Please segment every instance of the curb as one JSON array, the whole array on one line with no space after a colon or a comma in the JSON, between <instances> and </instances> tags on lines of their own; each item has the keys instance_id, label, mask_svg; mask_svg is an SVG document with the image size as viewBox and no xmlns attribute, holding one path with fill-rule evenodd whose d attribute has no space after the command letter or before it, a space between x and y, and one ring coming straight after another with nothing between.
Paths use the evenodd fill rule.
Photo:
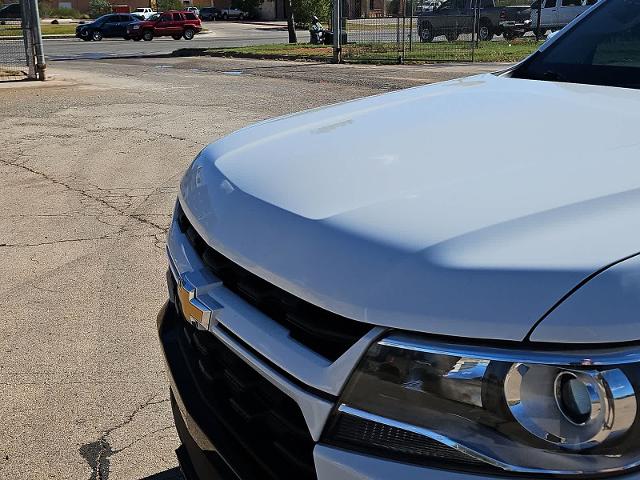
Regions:
<instances>
[{"instance_id":1,"label":"curb","mask_svg":"<svg viewBox=\"0 0 640 480\"><path fill-rule=\"evenodd\" d=\"M261 60L305 61L331 63L331 56L302 56L293 54L289 55L285 54L261 54L230 52L225 52L224 50L214 51L210 51L206 48L185 48L175 50L168 55L171 57L199 57L234 58L254 59Z\"/></svg>"}]
</instances>

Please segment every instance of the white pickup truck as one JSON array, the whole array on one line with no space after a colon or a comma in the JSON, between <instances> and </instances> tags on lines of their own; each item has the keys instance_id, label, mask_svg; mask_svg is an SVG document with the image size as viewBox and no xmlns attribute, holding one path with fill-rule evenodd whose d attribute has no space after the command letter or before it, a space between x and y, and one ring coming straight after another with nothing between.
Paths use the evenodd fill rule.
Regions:
<instances>
[{"instance_id":1,"label":"white pickup truck","mask_svg":"<svg viewBox=\"0 0 640 480\"><path fill-rule=\"evenodd\" d=\"M134 12L132 12L132 14L143 17L143 19L147 20L148 19L152 16L157 13L152 8L146 7L139 7L141 8L136 8Z\"/></svg>"},{"instance_id":2,"label":"white pickup truck","mask_svg":"<svg viewBox=\"0 0 640 480\"><path fill-rule=\"evenodd\" d=\"M388 93L262 122L221 139L200 151L182 180L167 240L169 300L157 319L170 386L170 400L180 440L177 456L186 478L232 480L576 480L597 479L640 480L640 141L640 0L602 0L521 63L505 71ZM501 148L491 152L477 147L495 136L499 124ZM528 129L540 137L534 148L524 148L521 132Z\"/></svg>"},{"instance_id":3,"label":"white pickup truck","mask_svg":"<svg viewBox=\"0 0 640 480\"><path fill-rule=\"evenodd\" d=\"M595 4L598 0L539 0L532 4L531 9L531 28L535 32L538 26L538 18L540 18L541 31L545 32L548 30L556 31L564 27ZM542 1L542 10L539 12L541 1Z\"/></svg>"}]
</instances>

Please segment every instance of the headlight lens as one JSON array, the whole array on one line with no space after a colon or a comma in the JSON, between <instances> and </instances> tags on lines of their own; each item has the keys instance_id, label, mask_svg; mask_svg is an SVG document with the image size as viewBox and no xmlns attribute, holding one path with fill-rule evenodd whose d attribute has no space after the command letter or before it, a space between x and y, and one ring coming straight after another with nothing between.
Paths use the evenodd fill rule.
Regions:
<instances>
[{"instance_id":1,"label":"headlight lens","mask_svg":"<svg viewBox=\"0 0 640 480\"><path fill-rule=\"evenodd\" d=\"M533 474L570 475L598 474L626 470L640 465L640 446L633 440L638 432L636 394L640 355L623 351L587 355L583 352L520 352L491 348L476 348L442 343L424 342L405 335L398 334L379 341L366 354L344 391L340 406L328 428L325 440L354 447L386 449L389 454L403 454L418 460L429 461L446 458L473 468L483 465L494 469ZM417 450L417 437L432 443Z\"/></svg>"}]
</instances>

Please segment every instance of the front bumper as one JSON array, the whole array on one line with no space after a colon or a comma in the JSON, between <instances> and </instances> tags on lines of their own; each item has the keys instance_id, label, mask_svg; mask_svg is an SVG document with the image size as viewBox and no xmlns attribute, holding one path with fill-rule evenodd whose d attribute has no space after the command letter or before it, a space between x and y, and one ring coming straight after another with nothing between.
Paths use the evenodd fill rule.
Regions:
<instances>
[{"instance_id":1,"label":"front bumper","mask_svg":"<svg viewBox=\"0 0 640 480\"><path fill-rule=\"evenodd\" d=\"M176 453L185 476L188 480L221 479L267 479L269 474L260 471L261 466L256 464L254 452L247 451L247 447L252 447L250 439L245 443L229 430L230 425L218 420L202 400L202 386L193 382L192 368L178 337L183 328L194 328L180 318L173 303L168 301L158 315L158 329L169 376L172 408L177 430L182 444ZM300 473L295 478L317 478L321 480L354 480L390 478L394 476L406 479L442 478L454 480L479 479L477 475L449 472L385 460L313 442L309 444L308 459L311 470L307 472L298 465L290 465ZM305 462L303 451L295 454L301 464ZM267 465L265 470L272 473L276 479L283 477L270 470L271 466ZM261 438L260 443L268 444L271 439ZM300 438L299 443L304 444L304 440Z\"/></svg>"},{"instance_id":2,"label":"front bumper","mask_svg":"<svg viewBox=\"0 0 640 480\"><path fill-rule=\"evenodd\" d=\"M225 480L283 478L282 471L273 471L271 465L261 465L262 459L257 456L255 450L268 447L271 439L266 437L263 430L258 426L255 432L239 435L241 431L218 417L209 403L203 400L203 386L194 380L193 367L184 346L180 346L180 335L184 328L189 329L195 328L183 321L171 300L163 307L158 316L158 328L170 382L172 408L176 426L182 445L176 452L185 476L188 480L221 479ZM505 477L449 471L383 459L326 445L322 441L306 443L305 439L300 438L300 451L292 452L290 468L298 472L294 478L317 478L321 480L356 480L401 478L405 480L432 478L451 480L505 479ZM260 389L254 379L247 379L245 371L234 382L247 382L253 388ZM639 473L618 478L628 480L640 480ZM206 335L213 335L209 332L200 332ZM286 406L290 410L296 407Z\"/></svg>"}]
</instances>

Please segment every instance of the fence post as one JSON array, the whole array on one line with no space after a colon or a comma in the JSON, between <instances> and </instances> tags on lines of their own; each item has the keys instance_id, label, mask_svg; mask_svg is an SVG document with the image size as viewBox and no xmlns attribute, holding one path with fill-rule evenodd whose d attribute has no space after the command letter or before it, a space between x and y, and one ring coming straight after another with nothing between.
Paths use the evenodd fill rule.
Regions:
<instances>
[{"instance_id":1,"label":"fence post","mask_svg":"<svg viewBox=\"0 0 640 480\"><path fill-rule=\"evenodd\" d=\"M30 5L28 0L21 0L21 12L22 30L25 52L25 56L28 69L28 79L36 79L36 70L34 56L32 29L32 19L30 9Z\"/></svg>"},{"instance_id":2,"label":"fence post","mask_svg":"<svg viewBox=\"0 0 640 480\"><path fill-rule=\"evenodd\" d=\"M406 0L401 0L402 4L403 13L402 22L402 48L400 60L400 64L404 63L404 61L406 54Z\"/></svg>"},{"instance_id":3,"label":"fence post","mask_svg":"<svg viewBox=\"0 0 640 480\"><path fill-rule=\"evenodd\" d=\"M46 63L44 53L39 14L38 0L26 0L30 3L29 13L30 13L32 41L35 52L35 59L36 73L39 80L44 81L45 79L45 73Z\"/></svg>"},{"instance_id":4,"label":"fence post","mask_svg":"<svg viewBox=\"0 0 640 480\"><path fill-rule=\"evenodd\" d=\"M342 17L341 6L342 0L333 0L333 63L342 63L342 26L341 15Z\"/></svg>"},{"instance_id":5,"label":"fence post","mask_svg":"<svg viewBox=\"0 0 640 480\"><path fill-rule=\"evenodd\" d=\"M471 55L471 60L473 64L475 61L475 50L477 46L478 36L478 32L477 30L479 26L479 1L475 0L473 9L474 13L472 33L471 42L471 46L472 50Z\"/></svg>"},{"instance_id":6,"label":"fence post","mask_svg":"<svg viewBox=\"0 0 640 480\"><path fill-rule=\"evenodd\" d=\"M542 6L543 0L539 0L538 10L537 15L537 22L536 37L536 41L539 41L542 36L541 25L541 20Z\"/></svg>"},{"instance_id":7,"label":"fence post","mask_svg":"<svg viewBox=\"0 0 640 480\"><path fill-rule=\"evenodd\" d=\"M410 0L410 7L409 14L410 12L409 33L409 49L410 53L412 51L412 47L413 41L412 42L413 30L413 21L414 9L413 0Z\"/></svg>"}]
</instances>

